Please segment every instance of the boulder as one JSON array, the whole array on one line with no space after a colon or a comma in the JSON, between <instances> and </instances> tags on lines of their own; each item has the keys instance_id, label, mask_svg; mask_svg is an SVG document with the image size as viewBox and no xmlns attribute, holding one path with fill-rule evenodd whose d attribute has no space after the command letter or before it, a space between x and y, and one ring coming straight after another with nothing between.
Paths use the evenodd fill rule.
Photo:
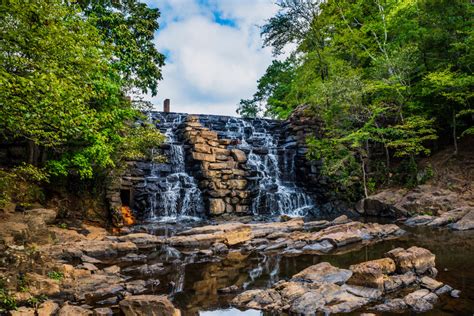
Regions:
<instances>
[{"instance_id":1,"label":"boulder","mask_svg":"<svg viewBox=\"0 0 474 316\"><path fill-rule=\"evenodd\" d=\"M399 313L407 309L407 305L403 299L399 298L394 298L396 299L390 299L385 301L385 303L377 305L371 308L372 310L380 312L388 312Z\"/></svg>"},{"instance_id":2,"label":"boulder","mask_svg":"<svg viewBox=\"0 0 474 316\"><path fill-rule=\"evenodd\" d=\"M435 267L435 255L426 249L415 246L407 249L397 248L392 250L386 253L386 257L393 259L396 264L397 268L397 272L404 273L412 271L418 274L422 274L430 269Z\"/></svg>"},{"instance_id":3,"label":"boulder","mask_svg":"<svg viewBox=\"0 0 474 316\"><path fill-rule=\"evenodd\" d=\"M125 316L140 316L144 315L151 316L178 316L181 314L179 310L175 308L165 295L138 295L136 296L127 296L124 300L120 301L119 305L121 310Z\"/></svg>"},{"instance_id":4,"label":"boulder","mask_svg":"<svg viewBox=\"0 0 474 316\"><path fill-rule=\"evenodd\" d=\"M347 283L350 284L381 289L385 288L384 287L384 283L385 275L395 272L396 268L395 262L389 258L380 259L369 261L354 265L351 265L349 269L353 272L351 277Z\"/></svg>"}]
</instances>

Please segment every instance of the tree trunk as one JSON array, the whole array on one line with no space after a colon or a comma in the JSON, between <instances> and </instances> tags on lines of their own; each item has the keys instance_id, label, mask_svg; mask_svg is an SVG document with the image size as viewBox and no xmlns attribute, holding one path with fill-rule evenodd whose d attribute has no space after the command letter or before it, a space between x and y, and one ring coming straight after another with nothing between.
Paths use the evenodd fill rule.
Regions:
<instances>
[{"instance_id":1,"label":"tree trunk","mask_svg":"<svg viewBox=\"0 0 474 316\"><path fill-rule=\"evenodd\" d=\"M364 193L366 199L368 197L368 193L366 177L365 163L365 159L362 157L361 158L361 164L363 175L363 181Z\"/></svg>"},{"instance_id":2,"label":"tree trunk","mask_svg":"<svg viewBox=\"0 0 474 316\"><path fill-rule=\"evenodd\" d=\"M453 141L455 150L454 151L454 152L455 157L458 153L458 147L456 131L456 114L454 110L453 111L452 121L453 127Z\"/></svg>"}]
</instances>

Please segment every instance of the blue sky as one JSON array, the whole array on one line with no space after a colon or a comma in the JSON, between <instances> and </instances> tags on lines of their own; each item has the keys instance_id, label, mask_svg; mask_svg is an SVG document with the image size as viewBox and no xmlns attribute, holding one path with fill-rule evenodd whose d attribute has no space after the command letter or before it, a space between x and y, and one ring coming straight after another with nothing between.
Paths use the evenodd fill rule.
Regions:
<instances>
[{"instance_id":1,"label":"blue sky","mask_svg":"<svg viewBox=\"0 0 474 316\"><path fill-rule=\"evenodd\" d=\"M163 79L159 85L157 97L144 96L156 105L156 109L161 109L163 99L170 98L172 111L180 112L236 115L235 111L241 98L249 98L255 91L256 83L272 60L271 49L262 47L259 26L276 13L277 7L272 0L146 0L150 6L159 8L161 12L160 27L155 37L155 44L159 50L167 56L166 65L163 69Z\"/></svg>"}]
</instances>

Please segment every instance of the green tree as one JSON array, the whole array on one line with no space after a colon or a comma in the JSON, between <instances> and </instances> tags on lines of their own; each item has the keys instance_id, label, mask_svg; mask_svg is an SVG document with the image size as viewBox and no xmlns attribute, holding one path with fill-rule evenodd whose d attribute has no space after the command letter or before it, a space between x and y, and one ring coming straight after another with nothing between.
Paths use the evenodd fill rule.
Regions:
<instances>
[{"instance_id":1,"label":"green tree","mask_svg":"<svg viewBox=\"0 0 474 316\"><path fill-rule=\"evenodd\" d=\"M160 13L158 9L149 7L144 3L134 0L79 0L80 5L91 23L96 26L105 41L112 47L113 53L110 60L112 65L119 73L125 88L130 92L150 93L156 96L158 82L162 79L161 68L164 64L165 57L156 48L153 41L155 32L159 27L158 20Z\"/></svg>"},{"instance_id":2,"label":"green tree","mask_svg":"<svg viewBox=\"0 0 474 316\"><path fill-rule=\"evenodd\" d=\"M91 19L85 19L78 5L65 5L61 0L40 0L26 3L14 0L0 4L1 17L0 24L2 35L0 39L0 131L2 138L19 142L28 142L30 150L29 163L35 165L45 165L50 175L64 176L73 173L83 178L90 178L94 176L95 171L114 166L122 155L118 150L134 125L128 122L134 121L139 115L125 95L127 78L112 61L116 51L111 43L105 41Z\"/></svg>"}]
</instances>

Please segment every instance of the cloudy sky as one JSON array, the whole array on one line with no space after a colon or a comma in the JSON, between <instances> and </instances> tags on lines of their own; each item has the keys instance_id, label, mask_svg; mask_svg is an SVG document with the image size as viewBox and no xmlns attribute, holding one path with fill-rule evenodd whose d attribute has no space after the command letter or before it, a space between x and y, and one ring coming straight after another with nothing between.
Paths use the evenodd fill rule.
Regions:
<instances>
[{"instance_id":1,"label":"cloudy sky","mask_svg":"<svg viewBox=\"0 0 474 316\"><path fill-rule=\"evenodd\" d=\"M271 50L263 47L259 34L259 26L276 13L277 7L272 0L145 0L152 7L158 7L161 11L160 26L155 41L159 51L166 55L166 64L163 70L163 79L159 85L157 97L145 97L154 103L157 109L161 109L163 100L167 98L171 98L171 110L177 112L219 114L228 115L236 115L235 110L240 99L251 97L256 88L256 81L262 76L272 59Z\"/></svg>"}]
</instances>

